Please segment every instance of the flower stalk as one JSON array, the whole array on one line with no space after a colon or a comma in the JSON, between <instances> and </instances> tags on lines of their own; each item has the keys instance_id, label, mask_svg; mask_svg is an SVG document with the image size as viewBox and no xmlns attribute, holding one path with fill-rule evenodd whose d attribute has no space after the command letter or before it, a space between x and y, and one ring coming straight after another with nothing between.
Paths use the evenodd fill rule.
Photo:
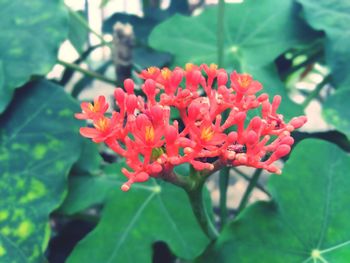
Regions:
<instances>
[{"instance_id":1,"label":"flower stalk","mask_svg":"<svg viewBox=\"0 0 350 263\"><path fill-rule=\"evenodd\" d=\"M253 190L256 186L258 183L258 181L262 172L262 170L260 169L256 169L248 185L239 205L238 210L238 214L247 206L249 199Z\"/></svg>"},{"instance_id":2,"label":"flower stalk","mask_svg":"<svg viewBox=\"0 0 350 263\"><path fill-rule=\"evenodd\" d=\"M67 68L70 68L83 74L92 78L94 78L107 83L109 84L116 85L117 83L116 81L108 78L96 72L85 69L76 64L60 60L58 60L57 63Z\"/></svg>"},{"instance_id":3,"label":"flower stalk","mask_svg":"<svg viewBox=\"0 0 350 263\"><path fill-rule=\"evenodd\" d=\"M210 217L204 202L203 197L203 183L201 183L197 188L190 190L187 191L187 192L193 212L196 217L199 224L204 232L208 237L211 240L215 240L219 235L219 234L211 218Z\"/></svg>"}]
</instances>

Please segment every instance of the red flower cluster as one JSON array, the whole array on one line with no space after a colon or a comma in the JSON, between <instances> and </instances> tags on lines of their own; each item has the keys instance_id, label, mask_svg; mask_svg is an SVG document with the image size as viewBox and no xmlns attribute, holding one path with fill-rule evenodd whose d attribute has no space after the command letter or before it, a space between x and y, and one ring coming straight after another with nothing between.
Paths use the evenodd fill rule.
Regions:
<instances>
[{"instance_id":1,"label":"red flower cluster","mask_svg":"<svg viewBox=\"0 0 350 263\"><path fill-rule=\"evenodd\" d=\"M262 89L262 85L247 74L239 74L235 72L228 75L224 69L218 69L215 64L198 66L191 64L187 64L184 69L177 67L172 71L167 68L160 69L152 67L142 71L139 76L145 81L141 88L146 98L134 94L134 82L130 79L125 80L124 85L125 91L121 88L116 88L114 95L119 111L114 111L110 117L105 117L108 106L103 96L98 97L93 104L84 102L81 106L82 112L75 115L79 119L90 119L94 127L81 128L80 133L97 143L104 142L116 153L126 158L126 163L132 170L123 169L123 174L129 179L122 187L122 191L127 191L133 183L146 181L150 177L165 177L172 172L174 166L187 162L191 164L195 170L214 170L213 160L220 163L219 168L224 165L235 166L244 165L264 169L273 173L282 173L274 164L275 161L288 154L294 141L290 134L293 130L302 126L306 121L306 116L295 117L290 122L285 123L282 115L277 113L277 109L281 101L281 96L275 96L270 104L267 93L255 94ZM248 117L248 111L261 107L261 116ZM171 109L178 112L181 118L181 122L171 120ZM227 118L222 119L225 111Z\"/></svg>"}]
</instances>

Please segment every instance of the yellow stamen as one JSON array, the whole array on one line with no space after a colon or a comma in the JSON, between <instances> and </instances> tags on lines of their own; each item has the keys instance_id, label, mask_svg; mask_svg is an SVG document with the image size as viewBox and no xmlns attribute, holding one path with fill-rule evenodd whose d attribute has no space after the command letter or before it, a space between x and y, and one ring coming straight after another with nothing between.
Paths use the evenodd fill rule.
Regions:
<instances>
[{"instance_id":1,"label":"yellow stamen","mask_svg":"<svg viewBox=\"0 0 350 263\"><path fill-rule=\"evenodd\" d=\"M161 72L163 79L167 80L170 79L171 75L171 71L167 68L163 68L161 71Z\"/></svg>"},{"instance_id":2,"label":"yellow stamen","mask_svg":"<svg viewBox=\"0 0 350 263\"><path fill-rule=\"evenodd\" d=\"M188 63L185 65L185 69L187 72L192 70L194 65L192 63Z\"/></svg>"},{"instance_id":3,"label":"yellow stamen","mask_svg":"<svg viewBox=\"0 0 350 263\"><path fill-rule=\"evenodd\" d=\"M211 64L210 65L210 69L213 70L217 70L218 67L219 66L213 63Z\"/></svg>"},{"instance_id":4,"label":"yellow stamen","mask_svg":"<svg viewBox=\"0 0 350 263\"><path fill-rule=\"evenodd\" d=\"M105 131L108 128L109 124L109 120L107 118L103 117L99 119L94 123L94 125L97 129L101 131Z\"/></svg>"},{"instance_id":5,"label":"yellow stamen","mask_svg":"<svg viewBox=\"0 0 350 263\"><path fill-rule=\"evenodd\" d=\"M146 142L148 142L149 143L154 141L154 130L153 126L146 126L145 129L146 129L145 132L145 138Z\"/></svg>"},{"instance_id":6,"label":"yellow stamen","mask_svg":"<svg viewBox=\"0 0 350 263\"><path fill-rule=\"evenodd\" d=\"M251 80L249 75L247 74L242 74L244 75L240 75L242 76L238 78L238 83L239 83L241 87L246 88L251 84Z\"/></svg>"},{"instance_id":7,"label":"yellow stamen","mask_svg":"<svg viewBox=\"0 0 350 263\"><path fill-rule=\"evenodd\" d=\"M201 131L201 139L205 141L210 141L213 137L215 132L214 132L210 126L209 127L203 128Z\"/></svg>"},{"instance_id":8,"label":"yellow stamen","mask_svg":"<svg viewBox=\"0 0 350 263\"><path fill-rule=\"evenodd\" d=\"M90 111L95 112L99 112L100 108L100 105L97 101L94 105L91 103L88 104L88 107Z\"/></svg>"},{"instance_id":9,"label":"yellow stamen","mask_svg":"<svg viewBox=\"0 0 350 263\"><path fill-rule=\"evenodd\" d=\"M147 67L147 71L149 74L153 74L156 73L157 69L156 67L149 67L148 69Z\"/></svg>"}]
</instances>

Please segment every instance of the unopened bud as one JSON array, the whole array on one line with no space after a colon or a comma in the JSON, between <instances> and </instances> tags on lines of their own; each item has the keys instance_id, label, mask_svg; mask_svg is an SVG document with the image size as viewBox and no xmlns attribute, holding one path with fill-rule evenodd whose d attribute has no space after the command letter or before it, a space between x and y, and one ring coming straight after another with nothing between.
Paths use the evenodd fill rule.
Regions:
<instances>
[{"instance_id":1,"label":"unopened bud","mask_svg":"<svg viewBox=\"0 0 350 263\"><path fill-rule=\"evenodd\" d=\"M250 145L257 143L258 139L258 137L257 133L252 130L250 130L247 135L246 141L247 139L246 143Z\"/></svg>"},{"instance_id":2,"label":"unopened bud","mask_svg":"<svg viewBox=\"0 0 350 263\"><path fill-rule=\"evenodd\" d=\"M279 145L274 153L274 155L275 155L277 159L281 158L285 156L290 153L291 147L289 145L283 144L281 145Z\"/></svg>"},{"instance_id":3,"label":"unopened bud","mask_svg":"<svg viewBox=\"0 0 350 263\"><path fill-rule=\"evenodd\" d=\"M147 96L152 97L156 94L156 86L155 81L151 79L147 79L145 82L145 83L142 87L142 88L144 92Z\"/></svg>"},{"instance_id":4,"label":"unopened bud","mask_svg":"<svg viewBox=\"0 0 350 263\"><path fill-rule=\"evenodd\" d=\"M307 117L305 116L299 116L301 117L296 117L291 120L289 124L290 124L296 129L297 129L304 125L307 121Z\"/></svg>"},{"instance_id":5,"label":"unopened bud","mask_svg":"<svg viewBox=\"0 0 350 263\"><path fill-rule=\"evenodd\" d=\"M128 94L133 94L134 92L134 84L133 80L128 78L129 79L125 79L124 82L124 87Z\"/></svg>"},{"instance_id":6,"label":"unopened bud","mask_svg":"<svg viewBox=\"0 0 350 263\"><path fill-rule=\"evenodd\" d=\"M136 174L134 178L134 182L143 182L148 180L149 179L149 175L145 172L141 172L137 174Z\"/></svg>"},{"instance_id":7,"label":"unopened bud","mask_svg":"<svg viewBox=\"0 0 350 263\"><path fill-rule=\"evenodd\" d=\"M121 188L122 191L126 192L130 190L130 185L127 183L126 183L122 185Z\"/></svg>"},{"instance_id":8,"label":"unopened bud","mask_svg":"<svg viewBox=\"0 0 350 263\"><path fill-rule=\"evenodd\" d=\"M226 72L224 71L220 71L217 76L217 82L219 87L223 85L224 86L225 86L228 80L228 76Z\"/></svg>"}]
</instances>

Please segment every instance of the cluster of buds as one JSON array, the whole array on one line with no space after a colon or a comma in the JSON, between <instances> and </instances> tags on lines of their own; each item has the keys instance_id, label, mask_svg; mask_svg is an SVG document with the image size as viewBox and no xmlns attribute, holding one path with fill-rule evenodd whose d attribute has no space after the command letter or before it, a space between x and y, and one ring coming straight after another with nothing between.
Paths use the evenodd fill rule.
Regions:
<instances>
[{"instance_id":1,"label":"cluster of buds","mask_svg":"<svg viewBox=\"0 0 350 263\"><path fill-rule=\"evenodd\" d=\"M271 104L266 93L256 94L262 89L262 85L247 74L239 74L235 71L229 75L224 69L219 69L215 64L198 66L193 64L186 64L185 68L176 67L173 71L167 68L160 69L152 66L138 75L145 81L141 88L145 96L137 96L134 91L135 83L130 79L125 80L124 89L116 88L114 92L115 99L118 110L107 116L108 105L103 95L96 98L93 104L85 102L81 103L82 113L76 113L76 118L90 120L94 127L84 127L79 130L82 135L97 143L103 142L115 152L124 157L130 169L122 169L123 174L129 179L122 186L122 191L128 191L133 183L146 181L151 177L160 177L164 179L173 172L174 167L183 163L189 163L197 171L213 172L224 166L238 166L243 165L267 170L272 173L281 173L280 169L275 165L275 161L289 154L294 141L290 134L293 130L302 126L306 121L306 116L295 117L287 123L283 121L283 115L276 113L281 101L281 96L274 96ZM260 109L259 116L251 117L252 110ZM172 113L177 111L180 118L172 119Z\"/></svg>"}]
</instances>

